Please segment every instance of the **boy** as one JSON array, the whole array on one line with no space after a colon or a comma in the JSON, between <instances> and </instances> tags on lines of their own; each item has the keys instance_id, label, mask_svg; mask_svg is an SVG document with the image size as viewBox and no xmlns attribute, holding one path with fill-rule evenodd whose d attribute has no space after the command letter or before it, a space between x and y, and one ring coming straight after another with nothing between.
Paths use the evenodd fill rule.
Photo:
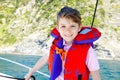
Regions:
<instances>
[{"instance_id":1,"label":"boy","mask_svg":"<svg viewBox=\"0 0 120 80\"><path fill-rule=\"evenodd\" d=\"M95 80L100 80L99 67L98 61L96 57L95 53L92 47L92 43L99 38L101 34L100 33L97 29L94 28L82 27L81 23L81 19L80 14L77 10L69 7L63 7L59 13L58 12L57 21L57 27L52 30L51 35L55 38L50 49L50 53L48 57L48 55L44 56L39 60L38 61L31 71L27 74L26 79L27 80L28 80L33 73L44 65L47 61L48 59L48 66L50 74L50 80L89 80L89 72L92 76L92 79Z\"/></svg>"}]
</instances>

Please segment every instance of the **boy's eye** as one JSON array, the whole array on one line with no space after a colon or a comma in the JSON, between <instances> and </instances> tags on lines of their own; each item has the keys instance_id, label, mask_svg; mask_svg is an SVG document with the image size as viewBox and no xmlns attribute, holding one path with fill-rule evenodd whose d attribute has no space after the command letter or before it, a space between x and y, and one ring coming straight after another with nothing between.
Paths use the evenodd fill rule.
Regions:
<instances>
[{"instance_id":1,"label":"boy's eye","mask_svg":"<svg viewBox=\"0 0 120 80\"><path fill-rule=\"evenodd\" d=\"M74 27L76 26L72 26L70 27Z\"/></svg>"},{"instance_id":2,"label":"boy's eye","mask_svg":"<svg viewBox=\"0 0 120 80\"><path fill-rule=\"evenodd\" d=\"M65 26L60 26L63 28L65 28Z\"/></svg>"}]
</instances>

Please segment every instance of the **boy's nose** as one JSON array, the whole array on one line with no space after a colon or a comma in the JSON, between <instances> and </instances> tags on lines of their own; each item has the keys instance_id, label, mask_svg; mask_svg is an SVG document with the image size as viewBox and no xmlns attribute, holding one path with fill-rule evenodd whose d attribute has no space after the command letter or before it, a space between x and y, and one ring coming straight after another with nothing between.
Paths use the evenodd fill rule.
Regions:
<instances>
[{"instance_id":1,"label":"boy's nose","mask_svg":"<svg viewBox=\"0 0 120 80\"><path fill-rule=\"evenodd\" d=\"M71 29L67 28L69 29L66 29L66 33L69 33L67 34L71 33Z\"/></svg>"},{"instance_id":2,"label":"boy's nose","mask_svg":"<svg viewBox=\"0 0 120 80\"><path fill-rule=\"evenodd\" d=\"M70 28L66 28L66 31L70 32L72 30Z\"/></svg>"}]
</instances>

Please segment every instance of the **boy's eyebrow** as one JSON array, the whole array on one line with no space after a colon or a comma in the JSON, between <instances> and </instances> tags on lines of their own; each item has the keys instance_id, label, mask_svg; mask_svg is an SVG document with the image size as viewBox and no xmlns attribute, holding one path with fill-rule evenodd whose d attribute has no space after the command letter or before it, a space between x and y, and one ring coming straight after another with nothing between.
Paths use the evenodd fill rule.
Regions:
<instances>
[{"instance_id":1,"label":"boy's eyebrow","mask_svg":"<svg viewBox=\"0 0 120 80\"><path fill-rule=\"evenodd\" d=\"M66 25L61 23L60 23L60 25Z\"/></svg>"},{"instance_id":2,"label":"boy's eyebrow","mask_svg":"<svg viewBox=\"0 0 120 80\"><path fill-rule=\"evenodd\" d=\"M71 26L75 26L77 24L71 24L73 25L69 25ZM65 24L61 24L59 25L64 25L65 27Z\"/></svg>"}]
</instances>

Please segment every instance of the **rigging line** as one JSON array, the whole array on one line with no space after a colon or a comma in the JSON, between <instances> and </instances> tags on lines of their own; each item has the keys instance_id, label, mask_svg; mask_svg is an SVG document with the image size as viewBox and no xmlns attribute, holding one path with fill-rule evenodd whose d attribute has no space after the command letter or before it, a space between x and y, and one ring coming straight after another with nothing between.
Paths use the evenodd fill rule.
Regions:
<instances>
[{"instance_id":1,"label":"rigging line","mask_svg":"<svg viewBox=\"0 0 120 80\"><path fill-rule=\"evenodd\" d=\"M1 57L0 58L0 59L13 63L20 66L24 67L28 69L32 69L29 67L24 65L14 61ZM42 72L38 71L35 71L38 73L47 77L51 77L50 76Z\"/></svg>"},{"instance_id":2,"label":"rigging line","mask_svg":"<svg viewBox=\"0 0 120 80\"><path fill-rule=\"evenodd\" d=\"M96 4L93 17L92 21L91 28L93 27L95 17L98 4L98 0L96 2Z\"/></svg>"}]
</instances>

